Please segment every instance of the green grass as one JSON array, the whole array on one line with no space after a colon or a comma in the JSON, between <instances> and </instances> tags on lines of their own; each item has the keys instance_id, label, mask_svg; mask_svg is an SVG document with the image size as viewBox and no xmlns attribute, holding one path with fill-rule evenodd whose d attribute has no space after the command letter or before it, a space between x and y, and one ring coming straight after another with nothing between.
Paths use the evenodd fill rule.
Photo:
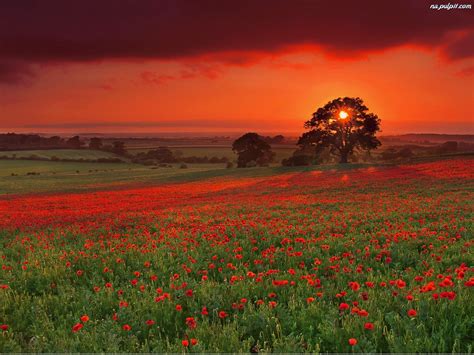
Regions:
<instances>
[{"instance_id":1,"label":"green grass","mask_svg":"<svg viewBox=\"0 0 474 355\"><path fill-rule=\"evenodd\" d=\"M236 168L226 169L224 164L187 164L188 168L182 170L179 164L173 164L172 168L164 167L154 168L136 164L126 163L102 163L37 161L23 160L0 160L0 195L35 193L76 192L91 190L109 189L132 186L149 186L158 184L204 180L211 178L224 177L252 177L267 176L296 171L327 170L337 169L341 170L352 169L367 166L363 164L348 164L343 166L325 165L306 167L287 167L277 166L240 169ZM30 172L40 173L38 175L26 175Z\"/></svg>"},{"instance_id":2,"label":"green grass","mask_svg":"<svg viewBox=\"0 0 474 355\"><path fill-rule=\"evenodd\" d=\"M307 167L285 167L275 164L270 167L261 168L261 167L241 169L234 168L226 169L224 164L187 164L188 169L181 169L179 164L173 164L173 168L153 168L137 164L125 163L58 162L25 160L0 160L0 195L5 195L31 193L78 192L90 190L111 189L129 186L147 186L168 183L196 181L220 177L252 177L267 176L296 171L329 170L348 170L370 166L390 166L394 164L358 164L336 165L319 165ZM419 157L417 163L449 159L450 157ZM40 173L38 175L26 175L30 172Z\"/></svg>"},{"instance_id":3,"label":"green grass","mask_svg":"<svg viewBox=\"0 0 474 355\"><path fill-rule=\"evenodd\" d=\"M0 195L9 194L52 192L69 192L119 187L125 185L142 185L174 181L175 178L181 180L186 176L192 180L194 173L201 177L219 175L226 167L222 164L188 164L188 169L180 169L178 164L170 168L152 168L137 164L115 163L56 162L20 160L0 160ZM38 173L40 175L27 175L28 171Z\"/></svg>"}]
</instances>

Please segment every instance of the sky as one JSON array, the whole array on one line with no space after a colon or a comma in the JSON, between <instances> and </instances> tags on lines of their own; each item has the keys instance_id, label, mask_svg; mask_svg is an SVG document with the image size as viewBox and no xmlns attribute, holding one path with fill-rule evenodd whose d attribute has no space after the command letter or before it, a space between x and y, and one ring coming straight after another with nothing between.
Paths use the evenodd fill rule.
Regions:
<instances>
[{"instance_id":1,"label":"sky","mask_svg":"<svg viewBox=\"0 0 474 355\"><path fill-rule=\"evenodd\" d=\"M304 123L316 109L334 98L348 96L361 97L372 112L380 116L383 134L416 133L474 133L474 9L430 9L435 0L358 0L139 0L47 0L1 0L0 5L0 131L35 132L247 132L301 133ZM473 3L460 0L457 7Z\"/></svg>"}]
</instances>

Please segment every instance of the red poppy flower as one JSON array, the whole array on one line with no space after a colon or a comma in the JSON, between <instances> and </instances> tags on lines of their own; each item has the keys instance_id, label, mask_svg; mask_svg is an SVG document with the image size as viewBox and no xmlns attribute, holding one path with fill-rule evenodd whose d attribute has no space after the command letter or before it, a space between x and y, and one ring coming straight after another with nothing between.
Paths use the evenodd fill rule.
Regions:
<instances>
[{"instance_id":1,"label":"red poppy flower","mask_svg":"<svg viewBox=\"0 0 474 355\"><path fill-rule=\"evenodd\" d=\"M340 311L349 309L349 305L346 303L340 303L339 308Z\"/></svg>"},{"instance_id":2,"label":"red poppy flower","mask_svg":"<svg viewBox=\"0 0 474 355\"><path fill-rule=\"evenodd\" d=\"M183 342L181 342L184 347L188 347L189 345L189 341L185 339L183 340L181 341Z\"/></svg>"},{"instance_id":3,"label":"red poppy flower","mask_svg":"<svg viewBox=\"0 0 474 355\"><path fill-rule=\"evenodd\" d=\"M155 321L153 320L148 320L144 323L146 323L146 325L151 326L155 324Z\"/></svg>"},{"instance_id":4,"label":"red poppy flower","mask_svg":"<svg viewBox=\"0 0 474 355\"><path fill-rule=\"evenodd\" d=\"M7 324L3 324L1 325L0 326L0 330L5 331L7 331L9 327Z\"/></svg>"},{"instance_id":5,"label":"red poppy flower","mask_svg":"<svg viewBox=\"0 0 474 355\"><path fill-rule=\"evenodd\" d=\"M352 338L351 338L348 340L349 344L349 345L354 346L356 345L358 341L356 340L358 339Z\"/></svg>"},{"instance_id":6,"label":"red poppy flower","mask_svg":"<svg viewBox=\"0 0 474 355\"><path fill-rule=\"evenodd\" d=\"M364 317L366 317L370 314L365 310L363 309L359 311L358 314L358 315Z\"/></svg>"},{"instance_id":7,"label":"red poppy flower","mask_svg":"<svg viewBox=\"0 0 474 355\"><path fill-rule=\"evenodd\" d=\"M349 282L349 287L354 291L358 291L360 288L360 284L357 282Z\"/></svg>"},{"instance_id":8,"label":"red poppy flower","mask_svg":"<svg viewBox=\"0 0 474 355\"><path fill-rule=\"evenodd\" d=\"M122 326L122 329L125 331L130 331L132 329L130 325L126 324Z\"/></svg>"},{"instance_id":9,"label":"red poppy flower","mask_svg":"<svg viewBox=\"0 0 474 355\"><path fill-rule=\"evenodd\" d=\"M80 320L84 323L86 323L90 319L88 315L84 315L80 317Z\"/></svg>"},{"instance_id":10,"label":"red poppy flower","mask_svg":"<svg viewBox=\"0 0 474 355\"><path fill-rule=\"evenodd\" d=\"M198 344L198 340L194 338L192 338L191 341L191 345L195 346L196 345Z\"/></svg>"},{"instance_id":11,"label":"red poppy flower","mask_svg":"<svg viewBox=\"0 0 474 355\"><path fill-rule=\"evenodd\" d=\"M72 331L75 332L76 332L83 328L83 324L82 323L78 323L76 324L72 327Z\"/></svg>"},{"instance_id":12,"label":"red poppy flower","mask_svg":"<svg viewBox=\"0 0 474 355\"><path fill-rule=\"evenodd\" d=\"M417 315L417 311L413 309L409 309L407 313L409 317L416 317Z\"/></svg>"},{"instance_id":13,"label":"red poppy flower","mask_svg":"<svg viewBox=\"0 0 474 355\"><path fill-rule=\"evenodd\" d=\"M368 330L373 330L374 328L374 327L373 323L369 322L368 322L364 324L364 328Z\"/></svg>"},{"instance_id":14,"label":"red poppy flower","mask_svg":"<svg viewBox=\"0 0 474 355\"><path fill-rule=\"evenodd\" d=\"M227 317L229 315L224 311L220 311L218 314L219 318L223 319Z\"/></svg>"},{"instance_id":15,"label":"red poppy flower","mask_svg":"<svg viewBox=\"0 0 474 355\"><path fill-rule=\"evenodd\" d=\"M192 329L196 328L197 324L195 319L192 317L187 317L186 319L186 323L189 328Z\"/></svg>"}]
</instances>

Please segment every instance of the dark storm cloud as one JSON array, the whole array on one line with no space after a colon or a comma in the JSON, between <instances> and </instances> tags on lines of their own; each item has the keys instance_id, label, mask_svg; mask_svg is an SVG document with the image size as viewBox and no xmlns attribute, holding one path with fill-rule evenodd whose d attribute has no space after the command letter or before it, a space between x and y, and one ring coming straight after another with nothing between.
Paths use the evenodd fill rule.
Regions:
<instances>
[{"instance_id":1,"label":"dark storm cloud","mask_svg":"<svg viewBox=\"0 0 474 355\"><path fill-rule=\"evenodd\" d=\"M27 84L36 76L34 71L29 64L22 61L10 60L4 60L0 59L0 83L9 84Z\"/></svg>"},{"instance_id":2,"label":"dark storm cloud","mask_svg":"<svg viewBox=\"0 0 474 355\"><path fill-rule=\"evenodd\" d=\"M474 31L462 33L456 36L455 40L448 43L444 49L445 54L447 55L449 59L454 60L468 58L474 56Z\"/></svg>"},{"instance_id":3,"label":"dark storm cloud","mask_svg":"<svg viewBox=\"0 0 474 355\"><path fill-rule=\"evenodd\" d=\"M378 0L355 1L351 0L331 1L301 0L134 0L2 0L0 4L0 60L39 62L67 62L141 58L148 59L168 59L215 55L230 52L223 60L246 63L246 53L263 54L278 51L291 46L310 45L329 55L349 58L370 51L377 51L406 44L440 48L445 51L446 57L455 59L469 55L463 45L464 38L444 46L441 39L453 31L473 31L472 10L430 11L430 2L419 0L384 1Z\"/></svg>"}]
</instances>

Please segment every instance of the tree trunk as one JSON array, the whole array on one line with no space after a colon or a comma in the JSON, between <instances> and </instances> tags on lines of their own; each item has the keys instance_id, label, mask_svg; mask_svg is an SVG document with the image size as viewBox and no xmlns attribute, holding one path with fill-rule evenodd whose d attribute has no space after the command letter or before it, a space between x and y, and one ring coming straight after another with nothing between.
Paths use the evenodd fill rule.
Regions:
<instances>
[{"instance_id":1,"label":"tree trunk","mask_svg":"<svg viewBox=\"0 0 474 355\"><path fill-rule=\"evenodd\" d=\"M341 158L339 163L342 164L348 163L348 153L346 152L341 152Z\"/></svg>"}]
</instances>

